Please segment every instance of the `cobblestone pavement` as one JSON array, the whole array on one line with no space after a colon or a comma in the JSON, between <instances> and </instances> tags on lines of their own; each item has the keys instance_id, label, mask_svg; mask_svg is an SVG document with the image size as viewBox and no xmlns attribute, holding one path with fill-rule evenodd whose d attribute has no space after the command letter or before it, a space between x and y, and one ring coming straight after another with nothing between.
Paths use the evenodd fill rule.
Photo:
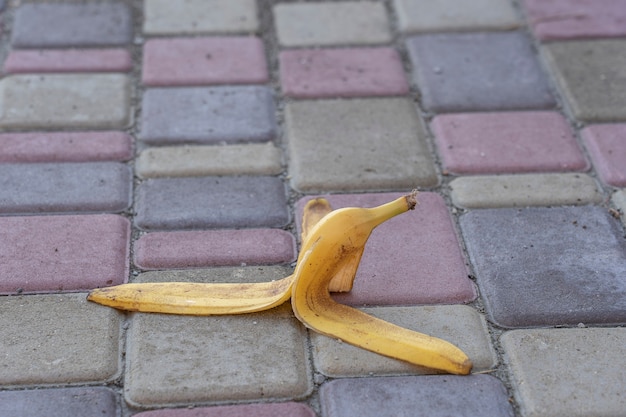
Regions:
<instances>
[{"instance_id":1,"label":"cobblestone pavement","mask_svg":"<svg viewBox=\"0 0 626 417\"><path fill-rule=\"evenodd\" d=\"M626 0L419 0L288 2L244 0L14 1L1 2L0 164L0 416L203 417L268 416L318 417L479 416L626 416L626 239ZM268 281L291 274L298 251L298 223L306 199L325 194L334 207L373 206L416 187L421 190L418 209L387 222L371 236L352 291L335 298L402 326L447 339L464 349L476 365L471 376L432 375L431 371L377 355L305 330L287 304L267 312L236 316L192 317L152 314L126 314L85 301L88 290L128 282L179 281L222 282Z\"/></svg>"}]
</instances>

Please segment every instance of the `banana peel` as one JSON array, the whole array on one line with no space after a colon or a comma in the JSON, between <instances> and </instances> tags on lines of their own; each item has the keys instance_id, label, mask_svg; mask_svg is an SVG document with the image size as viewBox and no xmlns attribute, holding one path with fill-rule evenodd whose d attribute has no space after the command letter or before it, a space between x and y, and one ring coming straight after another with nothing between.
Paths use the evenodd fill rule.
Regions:
<instances>
[{"instance_id":1,"label":"banana peel","mask_svg":"<svg viewBox=\"0 0 626 417\"><path fill-rule=\"evenodd\" d=\"M373 229L385 221L414 208L417 203L415 192L375 208L346 208L333 211L327 200L320 198L310 200L305 206L302 225L302 246L294 273L280 280L264 283L237 283L215 284L172 282L174 283L133 283L93 290L88 296L88 300L118 309L131 311L197 315L240 314L264 310L280 305L290 299L295 316L307 327L320 333L386 356L445 372L464 375L471 371L472 363L464 352L449 342L397 326L366 314L354 308L337 303L330 297L330 291L350 291L367 241Z\"/></svg>"}]
</instances>

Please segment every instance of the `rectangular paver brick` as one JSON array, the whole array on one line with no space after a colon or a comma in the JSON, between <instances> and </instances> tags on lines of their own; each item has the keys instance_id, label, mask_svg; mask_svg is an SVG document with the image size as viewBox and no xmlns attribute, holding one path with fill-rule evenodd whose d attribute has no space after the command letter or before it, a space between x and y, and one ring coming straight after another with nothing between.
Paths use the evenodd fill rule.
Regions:
<instances>
[{"instance_id":1,"label":"rectangular paver brick","mask_svg":"<svg viewBox=\"0 0 626 417\"><path fill-rule=\"evenodd\" d=\"M127 49L115 48L105 49L68 49L56 50L52 49L26 50L14 50L9 53L4 64L4 73L55 73L78 72L126 72L132 70L132 59L130 53Z\"/></svg>"},{"instance_id":2,"label":"rectangular paver brick","mask_svg":"<svg viewBox=\"0 0 626 417\"><path fill-rule=\"evenodd\" d=\"M496 365L497 361L490 339L485 318L470 307L461 305L449 306L389 307L363 308L364 312L405 328L443 339L452 343L465 352L472 361L474 372L487 370ZM318 371L330 377L352 377L380 375L423 374L438 373L431 369L410 364L383 356L311 331L312 348L315 366Z\"/></svg>"},{"instance_id":3,"label":"rectangular paver brick","mask_svg":"<svg viewBox=\"0 0 626 417\"><path fill-rule=\"evenodd\" d=\"M592 125L585 128L581 131L581 136L590 155L593 163L602 181L610 185L618 187L626 187L626 123L622 124L612 124Z\"/></svg>"},{"instance_id":4,"label":"rectangular paver brick","mask_svg":"<svg viewBox=\"0 0 626 417\"><path fill-rule=\"evenodd\" d=\"M382 3L368 2L342 1L335 3L322 3L324 2L290 4L284 3L275 5L273 9L277 35L280 44L287 47L300 46L320 46L364 44L378 44L391 42L392 38L385 8Z\"/></svg>"},{"instance_id":5,"label":"rectangular paver brick","mask_svg":"<svg viewBox=\"0 0 626 417\"><path fill-rule=\"evenodd\" d=\"M290 266L278 265L258 265L254 266L228 266L196 269L161 270L142 272L133 279L133 282L193 282L216 283L231 283L264 282L279 280L292 274L294 268Z\"/></svg>"},{"instance_id":6,"label":"rectangular paver brick","mask_svg":"<svg viewBox=\"0 0 626 417\"><path fill-rule=\"evenodd\" d=\"M0 303L0 326L3 334L0 340L0 385L4 387L23 386L40 386L44 384L63 384L103 382L113 380L119 376L120 333L121 315L114 310L88 302L84 293L60 295L34 295L14 297L3 297Z\"/></svg>"},{"instance_id":7,"label":"rectangular paver brick","mask_svg":"<svg viewBox=\"0 0 626 417\"><path fill-rule=\"evenodd\" d=\"M300 101L288 103L285 110L287 143L289 150L289 171L292 187L306 193L330 191L349 191L411 189L417 186L433 186L438 182L433 161L425 141L424 129L414 104L407 98Z\"/></svg>"},{"instance_id":8,"label":"rectangular paver brick","mask_svg":"<svg viewBox=\"0 0 626 417\"><path fill-rule=\"evenodd\" d=\"M38 389L0 392L0 414L13 417L53 417L86 416L117 417L120 412L118 405L117 396L112 390L102 387L81 387L74 388Z\"/></svg>"},{"instance_id":9,"label":"rectangular paver brick","mask_svg":"<svg viewBox=\"0 0 626 417\"><path fill-rule=\"evenodd\" d=\"M143 53L143 65L142 80L144 85L153 86L212 85L219 84L243 84L266 83L269 78L263 43L258 37L196 37L189 38L151 39L144 44Z\"/></svg>"},{"instance_id":10,"label":"rectangular paver brick","mask_svg":"<svg viewBox=\"0 0 626 417\"><path fill-rule=\"evenodd\" d=\"M258 10L255 0L187 0L183 3L169 0L144 0L144 19L143 30L145 34L154 35L186 34L209 33L213 34L226 33L247 33L256 32L259 28Z\"/></svg>"},{"instance_id":11,"label":"rectangular paver brick","mask_svg":"<svg viewBox=\"0 0 626 417\"><path fill-rule=\"evenodd\" d=\"M167 229L215 228L266 227L283 227L290 221L287 207L285 186L279 178L264 176L252 176L226 177L211 176L205 177L148 179L137 190L137 214L135 218L136 225L144 230Z\"/></svg>"},{"instance_id":12,"label":"rectangular paver brick","mask_svg":"<svg viewBox=\"0 0 626 417\"><path fill-rule=\"evenodd\" d=\"M257 142L266 142L272 140L276 133L275 110L271 90L263 86L219 86L217 87L193 87L159 88L148 89L143 95L140 139L149 144L157 145L190 143L203 144Z\"/></svg>"},{"instance_id":13,"label":"rectangular paver brick","mask_svg":"<svg viewBox=\"0 0 626 417\"><path fill-rule=\"evenodd\" d=\"M511 370L513 390L521 408L521 415L525 417L553 416L557 417L616 416L623 414L626 407L626 400L624 393L626 378L621 365L626 354L626 328L580 328L578 329L535 329L510 331L504 334L501 339L507 361Z\"/></svg>"},{"instance_id":14,"label":"rectangular paver brick","mask_svg":"<svg viewBox=\"0 0 626 417\"><path fill-rule=\"evenodd\" d=\"M288 402L282 403L252 404L219 406L209 407L197 407L189 409L166 409L143 412L135 415L135 417L246 417L250 416L259 417L315 417L314 411L310 408L302 403Z\"/></svg>"},{"instance_id":15,"label":"rectangular paver brick","mask_svg":"<svg viewBox=\"0 0 626 417\"><path fill-rule=\"evenodd\" d=\"M370 48L312 49L303 49L282 51L279 55L281 84L282 90L285 95L296 98L353 97L406 95L409 91L409 86L406 79L400 56L395 49L384 47Z\"/></svg>"},{"instance_id":16,"label":"rectangular paver brick","mask_svg":"<svg viewBox=\"0 0 626 417\"><path fill-rule=\"evenodd\" d=\"M0 294L5 294L62 291L78 291L122 283L127 280L129 257L130 225L127 219L117 215L95 215L36 216L22 217L0 217L0 278Z\"/></svg>"},{"instance_id":17,"label":"rectangular paver brick","mask_svg":"<svg viewBox=\"0 0 626 417\"><path fill-rule=\"evenodd\" d=\"M99 46L129 44L133 39L131 7L117 1L112 2L86 3L23 3L16 10L12 33L11 42L14 47L49 47L72 46Z\"/></svg>"},{"instance_id":18,"label":"rectangular paver brick","mask_svg":"<svg viewBox=\"0 0 626 417\"><path fill-rule=\"evenodd\" d=\"M135 244L135 264L142 269L193 268L212 266L239 265L257 265L293 262L296 258L295 241L292 235L286 231L273 229L243 229L237 230L163 232L150 233L139 238Z\"/></svg>"},{"instance_id":19,"label":"rectangular paver brick","mask_svg":"<svg viewBox=\"0 0 626 417\"><path fill-rule=\"evenodd\" d=\"M90 128L115 128L126 127L130 122L130 110L131 88L128 77L121 74L58 74L36 75L14 75L3 78L0 82L0 128L21 129Z\"/></svg>"},{"instance_id":20,"label":"rectangular paver brick","mask_svg":"<svg viewBox=\"0 0 626 417\"><path fill-rule=\"evenodd\" d=\"M119 212L128 208L131 203L132 173L127 165L116 162L94 162L92 163L65 163L61 164L49 163L27 164L0 164L0 214L76 212Z\"/></svg>"},{"instance_id":21,"label":"rectangular paver brick","mask_svg":"<svg viewBox=\"0 0 626 417\"><path fill-rule=\"evenodd\" d=\"M136 174L142 178L159 177L205 176L214 175L276 175L282 172L282 157L281 150L273 144L269 142L262 144L224 145L202 146L172 146L148 148L141 152L136 161Z\"/></svg>"},{"instance_id":22,"label":"rectangular paver brick","mask_svg":"<svg viewBox=\"0 0 626 417\"><path fill-rule=\"evenodd\" d=\"M108 161L126 161L132 157L132 138L127 133L115 131L88 131L84 132L38 132L16 133L0 133L0 162L5 163L44 162L85 162Z\"/></svg>"}]
</instances>

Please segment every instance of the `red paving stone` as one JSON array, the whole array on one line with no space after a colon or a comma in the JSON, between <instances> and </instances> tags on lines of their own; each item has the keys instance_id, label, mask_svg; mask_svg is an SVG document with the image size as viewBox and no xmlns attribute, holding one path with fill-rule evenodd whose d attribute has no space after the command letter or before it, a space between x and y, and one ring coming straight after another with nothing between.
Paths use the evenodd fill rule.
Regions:
<instances>
[{"instance_id":1,"label":"red paving stone","mask_svg":"<svg viewBox=\"0 0 626 417\"><path fill-rule=\"evenodd\" d=\"M125 49L66 49L62 50L13 50L7 56L4 66L4 73L42 73L89 72L126 72L132 70L132 60L130 52Z\"/></svg>"},{"instance_id":2,"label":"red paving stone","mask_svg":"<svg viewBox=\"0 0 626 417\"><path fill-rule=\"evenodd\" d=\"M258 417L315 417L315 413L308 406L298 403L288 402L289 403L254 404L227 406L203 407L188 409L168 409L149 411L143 412L135 415L135 417L247 417L251 416Z\"/></svg>"},{"instance_id":3,"label":"red paving stone","mask_svg":"<svg viewBox=\"0 0 626 417\"><path fill-rule=\"evenodd\" d=\"M153 86L236 84L266 83L269 79L264 48L261 39L254 37L202 37L194 38L152 39L147 41L144 46L142 81L144 85Z\"/></svg>"},{"instance_id":4,"label":"red paving stone","mask_svg":"<svg viewBox=\"0 0 626 417\"><path fill-rule=\"evenodd\" d=\"M587 127L581 131L581 136L589 153L593 163L602 181L610 185L618 187L626 187L626 124L603 124L599 125L592 125Z\"/></svg>"}]
</instances>

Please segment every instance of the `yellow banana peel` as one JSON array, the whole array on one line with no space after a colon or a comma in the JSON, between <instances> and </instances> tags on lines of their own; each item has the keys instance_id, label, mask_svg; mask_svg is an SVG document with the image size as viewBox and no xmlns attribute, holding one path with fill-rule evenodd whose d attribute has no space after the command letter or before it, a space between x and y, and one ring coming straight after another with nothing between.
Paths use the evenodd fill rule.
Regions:
<instances>
[{"instance_id":1,"label":"yellow banana peel","mask_svg":"<svg viewBox=\"0 0 626 417\"><path fill-rule=\"evenodd\" d=\"M119 309L132 311L198 315L239 314L265 310L282 304L290 298L295 316L307 327L315 331L377 353L418 365L455 374L469 374L473 364L461 350L449 342L397 326L366 314L354 308L337 303L330 296L330 291L350 291L366 243L373 229L384 221L414 208L417 203L415 192L378 207L370 208L346 208L332 211L327 200L320 198L309 201L304 210L302 226L302 246L294 273L280 280L263 283L237 283L215 284L174 282L170 283L148 283L128 284L93 290L88 296L88 300Z\"/></svg>"}]
</instances>

